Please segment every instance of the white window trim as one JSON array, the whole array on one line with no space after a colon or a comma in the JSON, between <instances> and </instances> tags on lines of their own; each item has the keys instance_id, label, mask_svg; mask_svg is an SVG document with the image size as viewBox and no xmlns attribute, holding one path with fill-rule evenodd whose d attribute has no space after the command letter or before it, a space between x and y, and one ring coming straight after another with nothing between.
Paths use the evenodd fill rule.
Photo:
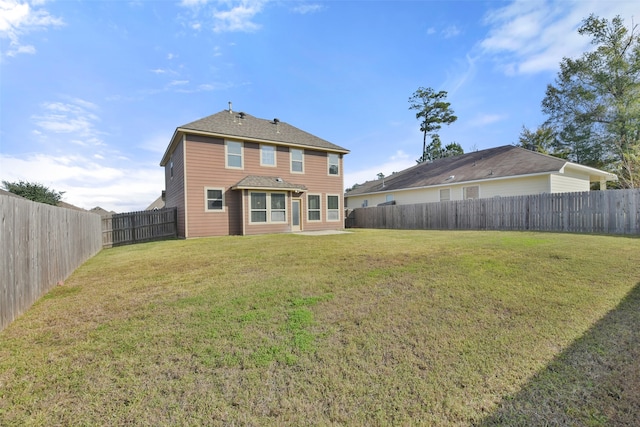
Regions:
<instances>
[{"instance_id":1,"label":"white window trim","mask_svg":"<svg viewBox=\"0 0 640 427\"><path fill-rule=\"evenodd\" d=\"M225 197L225 192L224 188L218 187L204 187L204 204L205 212L225 212L226 210ZM209 209L208 206L208 200L209 202L208 194L208 190L217 190L221 191L222 199L222 209Z\"/></svg>"},{"instance_id":2,"label":"white window trim","mask_svg":"<svg viewBox=\"0 0 640 427\"><path fill-rule=\"evenodd\" d=\"M322 222L322 206L323 208L322 194L308 194L307 197L307 201L306 199L307 205L306 220L309 222L317 223L318 222ZM312 210L310 208L309 197L311 197L312 196L317 196L318 198L319 204L318 209L313 209L313 211L318 211L319 213L319 219L309 219L309 214Z\"/></svg>"},{"instance_id":3,"label":"white window trim","mask_svg":"<svg viewBox=\"0 0 640 427\"><path fill-rule=\"evenodd\" d=\"M229 169L237 169L239 170L244 169L244 143L240 141L233 141L225 140L225 167ZM241 165L240 167L234 166L230 166L228 160L229 160L228 145L230 143L235 143L240 144L241 149L240 153Z\"/></svg>"},{"instance_id":4,"label":"white window trim","mask_svg":"<svg viewBox=\"0 0 640 427\"><path fill-rule=\"evenodd\" d=\"M277 167L277 148L275 145L265 144L260 144L260 165L264 167ZM273 148L273 157L274 163L272 164L263 163L263 149L264 147L268 147Z\"/></svg>"},{"instance_id":5,"label":"white window trim","mask_svg":"<svg viewBox=\"0 0 640 427\"><path fill-rule=\"evenodd\" d=\"M340 215L341 208L340 207L341 202L340 201L341 197L337 194L327 194L326 215L326 221L329 222L338 222L341 220ZM338 201L338 208L334 210L335 209L329 209L328 197L333 196L337 197ZM336 211L338 214L338 218L336 219L330 219L329 211Z\"/></svg>"},{"instance_id":6,"label":"white window trim","mask_svg":"<svg viewBox=\"0 0 640 427\"><path fill-rule=\"evenodd\" d=\"M254 225L277 224L285 224L288 222L289 212L288 206L289 206L288 200L287 193L283 192L255 191L249 191L248 205L249 211L249 224ZM266 193L266 222L256 222L252 221L252 215L251 215L254 210L251 206L251 195L255 193ZM284 209L285 217L283 221L271 221L271 214L272 210L271 205L271 194L283 194L285 197L285 207Z\"/></svg>"},{"instance_id":7,"label":"white window trim","mask_svg":"<svg viewBox=\"0 0 640 427\"><path fill-rule=\"evenodd\" d=\"M340 163L340 155L336 153L328 153L327 156L327 175L330 176L340 176L340 168L341 170ZM331 156L335 156L337 159L338 174L331 174L330 170L332 165L331 160Z\"/></svg>"},{"instance_id":8,"label":"white window trim","mask_svg":"<svg viewBox=\"0 0 640 427\"><path fill-rule=\"evenodd\" d=\"M304 174L305 168L305 160L304 149L300 149L290 148L290 172L294 174ZM293 155L294 151L297 151L302 153L302 171L294 171L293 168L293 160L294 162Z\"/></svg>"}]
</instances>

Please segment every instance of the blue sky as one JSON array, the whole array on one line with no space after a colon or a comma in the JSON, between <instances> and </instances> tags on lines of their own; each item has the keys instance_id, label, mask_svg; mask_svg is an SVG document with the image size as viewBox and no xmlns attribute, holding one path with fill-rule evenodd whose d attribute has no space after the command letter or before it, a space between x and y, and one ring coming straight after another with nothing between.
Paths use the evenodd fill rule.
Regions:
<instances>
[{"instance_id":1,"label":"blue sky","mask_svg":"<svg viewBox=\"0 0 640 427\"><path fill-rule=\"evenodd\" d=\"M232 100L234 109L262 118L281 120L352 151L345 158L345 187L414 165L422 146L422 134L407 100L419 86L445 91L459 120L440 132L443 143L458 142L466 152L515 143L523 125L535 129L544 119L539 109L547 84L552 83L562 57L576 57L589 48L589 41L575 30L590 13L609 18L619 14L627 24L640 21L639 1L602 1L272 1L262 0L104 1L0 0L0 180L37 182L64 193L63 200L83 208L101 207L119 212L145 209L164 189L164 174L159 162L176 127L225 109Z\"/></svg>"}]
</instances>

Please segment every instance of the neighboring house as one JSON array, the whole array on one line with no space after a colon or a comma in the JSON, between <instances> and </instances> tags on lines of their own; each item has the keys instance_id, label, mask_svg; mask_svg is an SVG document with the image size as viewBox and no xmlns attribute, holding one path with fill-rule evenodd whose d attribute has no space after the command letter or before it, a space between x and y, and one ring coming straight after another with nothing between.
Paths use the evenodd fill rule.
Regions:
<instances>
[{"instance_id":1,"label":"neighboring house","mask_svg":"<svg viewBox=\"0 0 640 427\"><path fill-rule=\"evenodd\" d=\"M483 198L516 196L533 194L589 191L592 183L600 183L600 188L605 189L607 181L617 181L617 176L604 171L570 162L562 159L508 145L423 163L381 179L355 186L345 194L345 206L350 209L361 207L374 206L385 203L409 204Z\"/></svg>"},{"instance_id":2,"label":"neighboring house","mask_svg":"<svg viewBox=\"0 0 640 427\"><path fill-rule=\"evenodd\" d=\"M113 211L108 211L98 206L97 206L93 208L89 211L100 215L103 217L108 216L110 216L116 213Z\"/></svg>"},{"instance_id":3,"label":"neighboring house","mask_svg":"<svg viewBox=\"0 0 640 427\"><path fill-rule=\"evenodd\" d=\"M165 169L165 207L178 207L178 235L184 238L226 235L247 235L269 233L340 229L344 228L343 183L343 157L348 150L310 134L277 119L267 120L232 111L231 104L228 109L177 128L160 163Z\"/></svg>"},{"instance_id":4,"label":"neighboring house","mask_svg":"<svg viewBox=\"0 0 640 427\"><path fill-rule=\"evenodd\" d=\"M164 196L165 198L165 193L163 192L161 196L160 196L154 201L145 209L146 211L153 210L157 210L161 209L165 207Z\"/></svg>"}]
</instances>

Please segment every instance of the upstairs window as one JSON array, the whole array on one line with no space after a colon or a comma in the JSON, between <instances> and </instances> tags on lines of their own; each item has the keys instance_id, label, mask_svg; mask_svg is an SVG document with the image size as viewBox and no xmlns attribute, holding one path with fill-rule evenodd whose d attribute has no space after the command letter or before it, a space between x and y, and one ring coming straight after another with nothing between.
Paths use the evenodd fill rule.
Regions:
<instances>
[{"instance_id":1,"label":"upstairs window","mask_svg":"<svg viewBox=\"0 0 640 427\"><path fill-rule=\"evenodd\" d=\"M225 148L226 146L226 166L229 168L236 168L243 169L243 146L241 142L230 141L226 141Z\"/></svg>"},{"instance_id":2,"label":"upstairs window","mask_svg":"<svg viewBox=\"0 0 640 427\"><path fill-rule=\"evenodd\" d=\"M291 163L291 172L300 173L304 173L304 151L300 149L290 149Z\"/></svg>"},{"instance_id":3,"label":"upstairs window","mask_svg":"<svg viewBox=\"0 0 640 427\"><path fill-rule=\"evenodd\" d=\"M269 145L260 145L261 157L261 166L276 166L276 159L275 152L276 154L275 146Z\"/></svg>"},{"instance_id":4,"label":"upstairs window","mask_svg":"<svg viewBox=\"0 0 640 427\"><path fill-rule=\"evenodd\" d=\"M339 175L339 155L337 154L330 153L328 156L328 171L329 175Z\"/></svg>"}]
</instances>

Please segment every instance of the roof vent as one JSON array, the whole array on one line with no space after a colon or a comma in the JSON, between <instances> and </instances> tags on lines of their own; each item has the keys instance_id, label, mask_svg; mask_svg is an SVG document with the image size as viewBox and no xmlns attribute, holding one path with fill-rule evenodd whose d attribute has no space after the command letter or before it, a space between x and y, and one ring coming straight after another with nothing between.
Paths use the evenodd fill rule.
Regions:
<instances>
[{"instance_id":1,"label":"roof vent","mask_svg":"<svg viewBox=\"0 0 640 427\"><path fill-rule=\"evenodd\" d=\"M281 121L277 118L274 118L273 120L274 124L277 124Z\"/></svg>"},{"instance_id":2,"label":"roof vent","mask_svg":"<svg viewBox=\"0 0 640 427\"><path fill-rule=\"evenodd\" d=\"M231 115L233 113L232 108L232 103L230 100L228 103L229 108L228 110Z\"/></svg>"},{"instance_id":3,"label":"roof vent","mask_svg":"<svg viewBox=\"0 0 640 427\"><path fill-rule=\"evenodd\" d=\"M279 177L278 176L275 180L277 181L275 182L282 183L283 181L283 179Z\"/></svg>"},{"instance_id":4,"label":"roof vent","mask_svg":"<svg viewBox=\"0 0 640 427\"><path fill-rule=\"evenodd\" d=\"M244 112L240 112L239 115L241 119L244 119L246 114Z\"/></svg>"}]
</instances>

